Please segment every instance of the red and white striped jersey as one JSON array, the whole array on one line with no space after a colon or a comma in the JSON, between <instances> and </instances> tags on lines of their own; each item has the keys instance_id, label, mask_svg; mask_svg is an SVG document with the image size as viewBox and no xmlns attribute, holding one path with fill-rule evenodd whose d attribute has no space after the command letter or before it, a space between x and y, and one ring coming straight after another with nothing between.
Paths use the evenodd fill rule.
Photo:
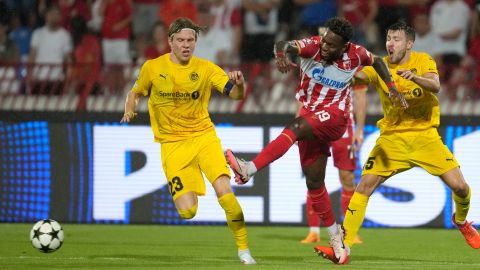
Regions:
<instances>
[{"instance_id":1,"label":"red and white striped jersey","mask_svg":"<svg viewBox=\"0 0 480 270\"><path fill-rule=\"evenodd\" d=\"M334 106L345 112L350 111L351 94L350 83L355 73L360 66L369 66L373 64L373 55L362 46L349 42L346 50L340 59L336 60L333 64L326 64L321 62L321 37L315 36L295 41L300 51L300 71L301 79L296 91L296 97L298 101L302 103L305 108L310 111L319 111L323 109L321 108Z\"/></svg>"}]
</instances>

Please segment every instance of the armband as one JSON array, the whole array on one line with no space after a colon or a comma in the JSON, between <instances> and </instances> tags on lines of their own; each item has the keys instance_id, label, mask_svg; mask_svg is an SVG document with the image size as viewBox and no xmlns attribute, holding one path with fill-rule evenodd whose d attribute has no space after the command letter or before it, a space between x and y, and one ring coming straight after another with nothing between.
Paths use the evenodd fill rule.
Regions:
<instances>
[{"instance_id":1,"label":"armband","mask_svg":"<svg viewBox=\"0 0 480 270\"><path fill-rule=\"evenodd\" d=\"M285 57L285 53L282 51L277 51L279 52L275 52L275 57Z\"/></svg>"},{"instance_id":2,"label":"armband","mask_svg":"<svg viewBox=\"0 0 480 270\"><path fill-rule=\"evenodd\" d=\"M230 79L226 84L224 88L223 93L228 96L233 88L234 85L232 81Z\"/></svg>"},{"instance_id":3,"label":"armband","mask_svg":"<svg viewBox=\"0 0 480 270\"><path fill-rule=\"evenodd\" d=\"M394 81L390 81L392 82L387 82L386 85L388 88L389 89L396 87L395 86L395 85Z\"/></svg>"}]
</instances>

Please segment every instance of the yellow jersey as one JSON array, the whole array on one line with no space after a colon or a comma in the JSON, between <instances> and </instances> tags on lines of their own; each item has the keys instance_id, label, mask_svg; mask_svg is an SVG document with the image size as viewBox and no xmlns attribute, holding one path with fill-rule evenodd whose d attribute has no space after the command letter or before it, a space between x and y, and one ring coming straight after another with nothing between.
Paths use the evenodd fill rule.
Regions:
<instances>
[{"instance_id":1,"label":"yellow jersey","mask_svg":"<svg viewBox=\"0 0 480 270\"><path fill-rule=\"evenodd\" d=\"M440 109L437 96L433 93L424 89L414 82L403 78L396 74L396 70L410 70L414 73L421 76L426 73L434 73L438 74L436 64L432 57L425 53L411 51L409 62L402 64L390 64L387 57L383 57L389 69L392 74L395 84L399 92L404 94L406 100L409 106L406 110L402 109L400 105L393 107L388 96L388 88L380 77L376 72L373 67L368 66L360 70L368 76L368 82L375 86L379 95L382 105L384 113L384 117L376 123L381 131L395 131L418 130L424 130L433 127L438 127L440 122Z\"/></svg>"},{"instance_id":2,"label":"yellow jersey","mask_svg":"<svg viewBox=\"0 0 480 270\"><path fill-rule=\"evenodd\" d=\"M170 60L170 52L155 59L146 61L141 68L140 73L131 91L145 96L149 95L148 105L152 130L154 134L154 140L161 143L177 141L201 135L213 130L214 126L209 116L208 105L213 87L221 93L229 80L228 76L220 67L209 61L193 56L187 65L176 64Z\"/></svg>"}]
</instances>

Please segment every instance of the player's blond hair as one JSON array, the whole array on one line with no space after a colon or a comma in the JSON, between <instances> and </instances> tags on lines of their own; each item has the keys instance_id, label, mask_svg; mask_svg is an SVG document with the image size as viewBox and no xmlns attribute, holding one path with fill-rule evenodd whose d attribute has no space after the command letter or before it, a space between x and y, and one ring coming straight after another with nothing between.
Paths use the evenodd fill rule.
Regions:
<instances>
[{"instance_id":1,"label":"player's blond hair","mask_svg":"<svg viewBox=\"0 0 480 270\"><path fill-rule=\"evenodd\" d=\"M188 18L182 17L175 19L169 26L168 34L169 38L172 38L174 34L178 33L179 32L184 29L190 29L194 31L195 31L195 37L197 38L200 32L201 31L205 31L205 27L196 24Z\"/></svg>"}]
</instances>

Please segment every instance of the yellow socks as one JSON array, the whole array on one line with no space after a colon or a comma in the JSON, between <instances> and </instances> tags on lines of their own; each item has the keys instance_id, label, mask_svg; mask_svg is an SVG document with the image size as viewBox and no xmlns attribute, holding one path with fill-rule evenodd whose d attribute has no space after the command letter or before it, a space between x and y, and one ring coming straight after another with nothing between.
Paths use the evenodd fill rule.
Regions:
<instances>
[{"instance_id":1,"label":"yellow socks","mask_svg":"<svg viewBox=\"0 0 480 270\"><path fill-rule=\"evenodd\" d=\"M239 250L243 250L248 249L248 245L247 232L243 212L233 192L231 192L224 195L218 199L219 203L225 212L228 225L234 236L237 246Z\"/></svg>"},{"instance_id":2,"label":"yellow socks","mask_svg":"<svg viewBox=\"0 0 480 270\"><path fill-rule=\"evenodd\" d=\"M465 221L469 210L470 204L471 191L470 186L466 197L462 198L458 196L454 193L452 193L452 196L455 203L455 222L459 224L463 224Z\"/></svg>"},{"instance_id":3,"label":"yellow socks","mask_svg":"<svg viewBox=\"0 0 480 270\"><path fill-rule=\"evenodd\" d=\"M365 217L366 209L368 203L369 197L360 193L355 192L352 197L350 201L347 209L345 213L345 218L343 223L346 233L344 242L350 247L352 247L355 237L362 224Z\"/></svg>"},{"instance_id":4,"label":"yellow socks","mask_svg":"<svg viewBox=\"0 0 480 270\"><path fill-rule=\"evenodd\" d=\"M181 210L177 209L178 212L181 218L185 219L189 219L193 218L196 214L198 207L198 203L197 203L189 209L187 210Z\"/></svg>"}]
</instances>

